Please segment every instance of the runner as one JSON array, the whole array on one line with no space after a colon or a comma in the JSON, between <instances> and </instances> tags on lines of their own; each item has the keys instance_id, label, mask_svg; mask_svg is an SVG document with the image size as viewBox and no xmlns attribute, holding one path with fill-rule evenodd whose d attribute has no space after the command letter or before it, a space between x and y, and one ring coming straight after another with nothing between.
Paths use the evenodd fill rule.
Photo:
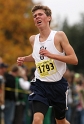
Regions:
<instances>
[{"instance_id":1,"label":"runner","mask_svg":"<svg viewBox=\"0 0 84 124\"><path fill-rule=\"evenodd\" d=\"M68 84L67 82L63 77L64 74L66 70L66 63L69 64L77 65L78 64L78 60L74 51L68 40L67 36L66 35L63 31L55 31L50 28L50 23L52 18L51 15L52 13L49 7L41 5L37 5L32 8L32 12L34 20L35 25L38 29L39 30L39 34L35 35L32 35L29 39L31 44L33 48L33 53L27 56L17 58L17 63L18 65L22 65L24 62L28 62L35 61L36 66L35 75L35 79L31 81L31 89L32 93L29 96L29 100L33 101L32 102L33 112L34 113L33 120L33 124L42 124L46 113L50 105L54 107L55 115L55 117L57 124L69 124L65 117L65 113L67 108L67 99L66 101Z\"/></svg>"}]
</instances>

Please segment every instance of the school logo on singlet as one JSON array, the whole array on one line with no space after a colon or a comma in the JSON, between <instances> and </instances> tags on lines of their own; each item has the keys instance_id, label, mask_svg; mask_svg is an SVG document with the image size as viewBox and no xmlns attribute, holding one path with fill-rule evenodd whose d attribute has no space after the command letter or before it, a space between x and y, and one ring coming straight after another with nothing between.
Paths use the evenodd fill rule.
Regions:
<instances>
[{"instance_id":1,"label":"school logo on singlet","mask_svg":"<svg viewBox=\"0 0 84 124\"><path fill-rule=\"evenodd\" d=\"M43 60L44 58L44 56L42 55L40 55L40 59ZM41 45L40 50L42 49L46 49L46 47L42 46Z\"/></svg>"},{"instance_id":2,"label":"school logo on singlet","mask_svg":"<svg viewBox=\"0 0 84 124\"><path fill-rule=\"evenodd\" d=\"M41 78L42 77L43 77L54 74L55 72L56 74L56 70L57 71L55 66L54 61L53 59L49 59L47 60L43 60L40 62L36 63L37 70Z\"/></svg>"}]
</instances>

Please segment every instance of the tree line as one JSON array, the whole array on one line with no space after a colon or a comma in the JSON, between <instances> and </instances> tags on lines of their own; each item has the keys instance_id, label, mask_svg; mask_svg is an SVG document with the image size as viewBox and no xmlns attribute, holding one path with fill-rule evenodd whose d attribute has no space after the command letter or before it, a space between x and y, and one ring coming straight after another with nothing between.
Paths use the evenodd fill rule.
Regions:
<instances>
[{"instance_id":1,"label":"tree line","mask_svg":"<svg viewBox=\"0 0 84 124\"><path fill-rule=\"evenodd\" d=\"M78 58L78 62L79 61L77 66L68 65L71 70L75 70L77 72L84 73L84 13L81 13L80 16L80 21L77 23L71 26L69 25L67 19L65 19L62 25L62 29L66 34L68 38L70 43L73 47L75 51Z\"/></svg>"}]
</instances>

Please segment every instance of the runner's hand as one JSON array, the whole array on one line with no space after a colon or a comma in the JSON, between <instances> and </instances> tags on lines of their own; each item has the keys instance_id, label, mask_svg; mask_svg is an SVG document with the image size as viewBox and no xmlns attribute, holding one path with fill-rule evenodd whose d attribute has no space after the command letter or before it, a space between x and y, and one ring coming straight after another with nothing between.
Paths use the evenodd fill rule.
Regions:
<instances>
[{"instance_id":1,"label":"runner's hand","mask_svg":"<svg viewBox=\"0 0 84 124\"><path fill-rule=\"evenodd\" d=\"M23 64L25 59L25 57L18 57L17 59L17 63L19 66Z\"/></svg>"}]
</instances>

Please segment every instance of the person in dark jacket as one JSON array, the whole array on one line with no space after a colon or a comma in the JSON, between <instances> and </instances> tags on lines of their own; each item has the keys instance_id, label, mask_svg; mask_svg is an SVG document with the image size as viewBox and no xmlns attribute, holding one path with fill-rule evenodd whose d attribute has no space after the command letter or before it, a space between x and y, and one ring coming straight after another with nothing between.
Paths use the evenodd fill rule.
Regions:
<instances>
[{"instance_id":1,"label":"person in dark jacket","mask_svg":"<svg viewBox=\"0 0 84 124\"><path fill-rule=\"evenodd\" d=\"M14 118L15 106L15 99L16 101L15 96L15 88L16 78L18 75L18 66L14 65L11 70L11 71L5 74L5 81L6 79L5 86L5 108L4 112L5 118L4 116L5 120L5 124L12 124Z\"/></svg>"}]
</instances>

